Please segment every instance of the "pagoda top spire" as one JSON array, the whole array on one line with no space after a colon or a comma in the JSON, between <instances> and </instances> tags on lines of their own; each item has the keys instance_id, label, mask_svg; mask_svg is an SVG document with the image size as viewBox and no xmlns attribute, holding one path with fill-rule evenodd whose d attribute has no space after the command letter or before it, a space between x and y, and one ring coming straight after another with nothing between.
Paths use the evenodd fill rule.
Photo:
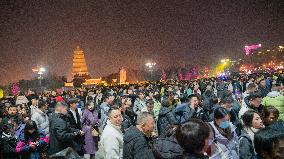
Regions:
<instances>
[{"instance_id":1,"label":"pagoda top spire","mask_svg":"<svg viewBox=\"0 0 284 159\"><path fill-rule=\"evenodd\" d=\"M79 45L76 46L76 51L81 51L81 49Z\"/></svg>"}]
</instances>

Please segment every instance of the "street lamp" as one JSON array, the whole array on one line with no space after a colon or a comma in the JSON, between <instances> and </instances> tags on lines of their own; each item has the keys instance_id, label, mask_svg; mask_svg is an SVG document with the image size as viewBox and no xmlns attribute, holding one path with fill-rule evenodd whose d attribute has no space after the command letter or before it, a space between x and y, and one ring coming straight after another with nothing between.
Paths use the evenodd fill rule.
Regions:
<instances>
[{"instance_id":1,"label":"street lamp","mask_svg":"<svg viewBox=\"0 0 284 159\"><path fill-rule=\"evenodd\" d=\"M38 67L40 68L36 68L32 69L33 72L38 74L39 75L38 80L39 78L40 88L42 88L42 83L43 75L46 71L46 68L42 67Z\"/></svg>"},{"instance_id":2,"label":"street lamp","mask_svg":"<svg viewBox=\"0 0 284 159\"><path fill-rule=\"evenodd\" d=\"M149 69L151 76L151 80L153 80L153 77L152 77L154 66L157 64L154 62L149 62L144 65Z\"/></svg>"}]
</instances>

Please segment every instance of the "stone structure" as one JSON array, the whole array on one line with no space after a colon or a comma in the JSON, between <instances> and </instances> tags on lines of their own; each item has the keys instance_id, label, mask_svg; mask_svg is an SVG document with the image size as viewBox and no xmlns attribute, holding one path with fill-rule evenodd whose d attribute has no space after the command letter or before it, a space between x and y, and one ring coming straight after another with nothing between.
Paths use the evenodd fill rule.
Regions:
<instances>
[{"instance_id":1,"label":"stone structure","mask_svg":"<svg viewBox=\"0 0 284 159\"><path fill-rule=\"evenodd\" d=\"M84 76L89 75L89 72L88 72L86 63L83 51L78 45L74 51L73 57L73 61L72 72L73 79L75 75L80 76Z\"/></svg>"}]
</instances>

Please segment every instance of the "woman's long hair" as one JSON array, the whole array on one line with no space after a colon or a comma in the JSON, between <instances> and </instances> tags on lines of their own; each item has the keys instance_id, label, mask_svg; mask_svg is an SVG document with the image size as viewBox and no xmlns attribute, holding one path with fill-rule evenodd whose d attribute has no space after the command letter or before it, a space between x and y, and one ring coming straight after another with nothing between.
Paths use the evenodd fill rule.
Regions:
<instances>
[{"instance_id":1,"label":"woman's long hair","mask_svg":"<svg viewBox=\"0 0 284 159\"><path fill-rule=\"evenodd\" d=\"M39 134L37 126L35 122L36 121L31 120L27 122L24 129L24 137L25 141L26 141L32 140L34 142L38 140L39 138ZM35 130L32 134L28 131L31 130L34 129L35 129Z\"/></svg>"}]
</instances>

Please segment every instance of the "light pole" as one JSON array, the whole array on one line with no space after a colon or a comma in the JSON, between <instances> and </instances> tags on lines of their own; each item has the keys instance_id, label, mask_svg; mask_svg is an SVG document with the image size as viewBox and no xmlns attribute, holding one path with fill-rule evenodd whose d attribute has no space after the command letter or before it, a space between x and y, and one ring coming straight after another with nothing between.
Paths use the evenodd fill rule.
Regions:
<instances>
[{"instance_id":1,"label":"light pole","mask_svg":"<svg viewBox=\"0 0 284 159\"><path fill-rule=\"evenodd\" d=\"M149 69L151 77L151 80L153 80L153 74L152 76L154 67L156 64L155 62L149 62L144 65Z\"/></svg>"},{"instance_id":2,"label":"light pole","mask_svg":"<svg viewBox=\"0 0 284 159\"><path fill-rule=\"evenodd\" d=\"M39 78L40 89L42 89L42 83L43 75L46 71L47 70L43 67L39 67L39 68L32 69L33 72L38 74L39 75L38 80Z\"/></svg>"}]
</instances>

